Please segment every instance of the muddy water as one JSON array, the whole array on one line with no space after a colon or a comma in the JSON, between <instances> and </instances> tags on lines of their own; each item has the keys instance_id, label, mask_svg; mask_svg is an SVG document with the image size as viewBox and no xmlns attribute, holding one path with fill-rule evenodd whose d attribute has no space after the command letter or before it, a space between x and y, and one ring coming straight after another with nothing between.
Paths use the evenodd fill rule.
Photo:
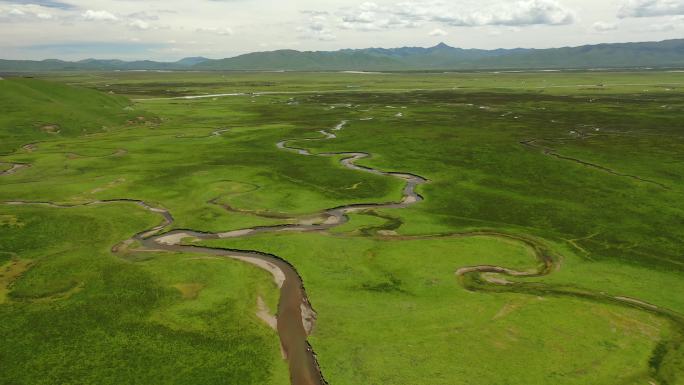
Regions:
<instances>
[{"instance_id":1,"label":"muddy water","mask_svg":"<svg viewBox=\"0 0 684 385\"><path fill-rule=\"evenodd\" d=\"M307 341L308 333L304 326L305 322L309 323L316 321L312 319L303 319L302 307L311 310L301 279L294 268L285 261L275 256L256 252L234 251L202 247L174 245L160 245L153 237L142 241L144 247L153 250L162 250L175 252L196 253L240 260L263 268L263 262L276 268L285 276L280 289L280 298L277 315L277 327L282 349L288 362L290 370L291 383L298 385L321 385L325 383L312 350ZM312 310L310 314L314 314Z\"/></svg>"}]
</instances>

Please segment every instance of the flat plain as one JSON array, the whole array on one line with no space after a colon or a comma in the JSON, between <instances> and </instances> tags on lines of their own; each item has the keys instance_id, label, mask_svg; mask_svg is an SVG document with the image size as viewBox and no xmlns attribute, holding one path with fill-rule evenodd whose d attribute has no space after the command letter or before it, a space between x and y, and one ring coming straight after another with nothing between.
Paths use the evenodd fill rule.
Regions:
<instances>
[{"instance_id":1,"label":"flat plain","mask_svg":"<svg viewBox=\"0 0 684 385\"><path fill-rule=\"evenodd\" d=\"M545 384L684 385L684 73L663 71L562 72L344 73L137 72L52 74L0 80L0 333L0 384L48 384L61 383L288 384L298 367L282 357L290 347L281 317L285 292L275 273L226 255L257 252L286 263L303 285L306 333L322 376L331 385ZM209 255L207 247L225 254Z\"/></svg>"}]
</instances>

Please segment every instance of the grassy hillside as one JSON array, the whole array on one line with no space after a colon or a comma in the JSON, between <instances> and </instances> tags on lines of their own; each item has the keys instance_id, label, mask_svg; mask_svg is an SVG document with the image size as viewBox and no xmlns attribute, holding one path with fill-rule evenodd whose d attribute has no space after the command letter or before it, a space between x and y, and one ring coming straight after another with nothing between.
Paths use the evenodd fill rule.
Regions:
<instances>
[{"instance_id":1,"label":"grassy hillside","mask_svg":"<svg viewBox=\"0 0 684 385\"><path fill-rule=\"evenodd\" d=\"M149 120L144 114L132 110L128 99L87 89L74 87L62 84L27 78L12 78L0 80L0 153L10 153L26 143L43 141L66 137L73 137L103 132L128 125L145 123Z\"/></svg>"}]
</instances>

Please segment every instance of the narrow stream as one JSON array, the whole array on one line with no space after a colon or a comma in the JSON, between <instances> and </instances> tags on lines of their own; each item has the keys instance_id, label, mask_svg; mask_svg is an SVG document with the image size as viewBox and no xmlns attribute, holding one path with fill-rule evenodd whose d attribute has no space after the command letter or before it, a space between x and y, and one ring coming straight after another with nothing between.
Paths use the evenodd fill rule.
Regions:
<instances>
[{"instance_id":1,"label":"narrow stream","mask_svg":"<svg viewBox=\"0 0 684 385\"><path fill-rule=\"evenodd\" d=\"M405 182L401 200L397 202L356 204L348 205L325 210L319 214L319 220L312 223L304 223L256 227L221 233L207 233L188 230L175 230L159 235L162 229L174 222L169 212L163 212L166 220L162 228L153 229L136 236L136 240L140 241L145 249L154 250L205 254L235 259L253 264L274 274L274 278L280 273L285 279L279 283L280 293L277 316L277 326L282 348L289 365L292 385L321 385L326 384L313 351L307 340L315 322L315 313L307 297L301 277L293 266L286 261L276 256L254 251L230 250L183 245L183 239L202 240L236 238L264 233L286 231L303 232L328 230L345 223L349 220L347 214L373 208L404 208L421 201L422 197L416 191L417 186L426 183L426 179L415 175L403 173L386 172L354 164L359 160L371 157L370 153L350 152L348 153L324 153L315 155L328 157L341 156L340 164L349 169L398 178ZM308 150L288 146L289 140L277 143L278 148L308 156L313 156ZM322 138L298 139L293 140L330 140L337 136L321 129ZM348 123L344 120L332 130L339 131Z\"/></svg>"}]
</instances>

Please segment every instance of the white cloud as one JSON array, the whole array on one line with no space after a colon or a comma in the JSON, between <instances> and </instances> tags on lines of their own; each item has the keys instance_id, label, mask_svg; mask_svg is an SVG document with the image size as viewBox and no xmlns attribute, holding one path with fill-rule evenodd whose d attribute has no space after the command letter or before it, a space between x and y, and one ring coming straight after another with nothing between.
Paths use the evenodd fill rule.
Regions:
<instances>
[{"instance_id":1,"label":"white cloud","mask_svg":"<svg viewBox=\"0 0 684 385\"><path fill-rule=\"evenodd\" d=\"M485 9L467 13L458 13L452 16L447 15L438 17L437 19L454 26L483 26L488 25L511 26L548 25L565 25L573 23L576 18L574 13L570 10L554 0L525 0L505 4L501 4Z\"/></svg>"},{"instance_id":2,"label":"white cloud","mask_svg":"<svg viewBox=\"0 0 684 385\"><path fill-rule=\"evenodd\" d=\"M140 30L146 30L150 29L150 24L147 22L143 20L137 19L133 19L135 20L131 20L128 24L129 27Z\"/></svg>"},{"instance_id":3,"label":"white cloud","mask_svg":"<svg viewBox=\"0 0 684 385\"><path fill-rule=\"evenodd\" d=\"M683 26L684 24L681 19L676 18L672 18L671 20L666 21L656 24L652 24L647 26L643 28L644 31L653 32L671 32L677 30Z\"/></svg>"},{"instance_id":4,"label":"white cloud","mask_svg":"<svg viewBox=\"0 0 684 385\"><path fill-rule=\"evenodd\" d=\"M618 29L618 24L613 22L606 22L600 21L595 23L594 23L591 28L593 31L598 32L605 32L614 31Z\"/></svg>"},{"instance_id":5,"label":"white cloud","mask_svg":"<svg viewBox=\"0 0 684 385\"><path fill-rule=\"evenodd\" d=\"M80 14L80 19L84 21L93 22L105 22L135 30L141 31L156 30L169 27L163 26L155 25L154 21L159 20L159 17L154 14L146 12L140 12L128 14L123 13L115 14L106 10L87 10Z\"/></svg>"},{"instance_id":6,"label":"white cloud","mask_svg":"<svg viewBox=\"0 0 684 385\"><path fill-rule=\"evenodd\" d=\"M448 33L442 29L438 29L435 29L430 32L429 31L429 36L444 36L448 35Z\"/></svg>"},{"instance_id":7,"label":"white cloud","mask_svg":"<svg viewBox=\"0 0 684 385\"><path fill-rule=\"evenodd\" d=\"M375 3L370 2L366 2L355 8L342 10L339 14L339 26L344 29L367 31L375 31L385 29L410 28L419 26L422 19L413 9L407 11L402 8L409 3L400 3L394 6L389 7L385 6L381 7Z\"/></svg>"},{"instance_id":8,"label":"white cloud","mask_svg":"<svg viewBox=\"0 0 684 385\"><path fill-rule=\"evenodd\" d=\"M53 15L49 8L34 4L13 4L4 6L0 2L0 19L11 21L29 21L32 19L46 20L53 19Z\"/></svg>"},{"instance_id":9,"label":"white cloud","mask_svg":"<svg viewBox=\"0 0 684 385\"><path fill-rule=\"evenodd\" d=\"M438 23L451 26L465 27L488 26L566 25L573 23L576 18L575 13L555 0L521 0L510 2L454 6L442 1L431 1L405 1L389 6L379 6L374 3L364 3L358 7L341 11L341 28L368 31L418 27L425 23Z\"/></svg>"},{"instance_id":10,"label":"white cloud","mask_svg":"<svg viewBox=\"0 0 684 385\"><path fill-rule=\"evenodd\" d=\"M119 20L117 16L107 11L103 10L88 10L81 15L84 20L91 21L115 21Z\"/></svg>"},{"instance_id":11,"label":"white cloud","mask_svg":"<svg viewBox=\"0 0 684 385\"><path fill-rule=\"evenodd\" d=\"M362 3L359 7L362 11L367 11L371 12L379 9L380 7L376 3L370 2L364 2L366 3Z\"/></svg>"},{"instance_id":12,"label":"white cloud","mask_svg":"<svg viewBox=\"0 0 684 385\"><path fill-rule=\"evenodd\" d=\"M210 33L219 35L224 36L230 36L234 34L234 32L231 28L225 27L220 28L214 27L205 27L201 28L197 28L196 31L199 32Z\"/></svg>"},{"instance_id":13,"label":"white cloud","mask_svg":"<svg viewBox=\"0 0 684 385\"><path fill-rule=\"evenodd\" d=\"M304 39L312 39L322 41L332 41L336 40L336 36L332 31L329 25L330 23L327 15L322 13L308 13L309 17L305 25L297 28L297 32L299 33L299 38ZM374 4L372 3L364 3L367 4Z\"/></svg>"},{"instance_id":14,"label":"white cloud","mask_svg":"<svg viewBox=\"0 0 684 385\"><path fill-rule=\"evenodd\" d=\"M684 15L684 1L680 0L626 0L620 9L618 15L621 18L636 17L652 17L663 16Z\"/></svg>"},{"instance_id":15,"label":"white cloud","mask_svg":"<svg viewBox=\"0 0 684 385\"><path fill-rule=\"evenodd\" d=\"M134 19L150 21L156 21L160 19L159 15L157 14L145 11L141 11L143 12L137 12L127 15L127 17Z\"/></svg>"}]
</instances>

